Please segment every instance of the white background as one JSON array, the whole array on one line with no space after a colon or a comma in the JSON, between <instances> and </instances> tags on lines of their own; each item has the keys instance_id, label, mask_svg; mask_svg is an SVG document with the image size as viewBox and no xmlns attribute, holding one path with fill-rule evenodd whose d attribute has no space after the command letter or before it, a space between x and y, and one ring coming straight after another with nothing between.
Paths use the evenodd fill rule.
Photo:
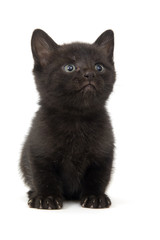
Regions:
<instances>
[{"instance_id":1,"label":"white background","mask_svg":"<svg viewBox=\"0 0 160 240\"><path fill-rule=\"evenodd\" d=\"M31 1L5 0L0 2L0 129L1 153L0 166L0 197L1 239L71 239L104 239L115 240L119 239L128 240L150 239L159 240L160 236L159 224L160 208L160 163L160 106L160 12L159 1L136 0L132 1L126 0L105 0L91 1L83 0ZM41 28L49 34L59 44L75 41L94 42L101 33L108 29L113 29L115 33L115 63L117 74L117 81L115 85L114 92L109 100L108 107L113 123L116 140L116 154L112 181L108 189L108 193L113 203L110 209L97 210L80 208L79 203L65 203L62 210L52 211L29 209L27 205L26 188L21 179L18 169L18 165L21 148L32 118L38 107L38 98L32 74L33 61L30 46L30 40L32 32L35 28Z\"/></svg>"}]
</instances>

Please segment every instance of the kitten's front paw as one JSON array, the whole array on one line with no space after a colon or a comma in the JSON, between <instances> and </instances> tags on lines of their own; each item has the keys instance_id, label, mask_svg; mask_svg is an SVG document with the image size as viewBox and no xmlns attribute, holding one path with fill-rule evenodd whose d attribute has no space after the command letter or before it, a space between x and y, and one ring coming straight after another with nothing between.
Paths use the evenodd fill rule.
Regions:
<instances>
[{"instance_id":1,"label":"kitten's front paw","mask_svg":"<svg viewBox=\"0 0 160 240\"><path fill-rule=\"evenodd\" d=\"M82 197L81 201L81 205L82 207L91 208L109 208L111 204L111 201L107 195L103 194L101 195L90 195Z\"/></svg>"},{"instance_id":2,"label":"kitten's front paw","mask_svg":"<svg viewBox=\"0 0 160 240\"><path fill-rule=\"evenodd\" d=\"M28 206L31 208L44 209L61 209L63 205L63 202L61 198L57 197L50 196L46 197L41 196L37 196L33 198L30 198L28 202Z\"/></svg>"}]
</instances>

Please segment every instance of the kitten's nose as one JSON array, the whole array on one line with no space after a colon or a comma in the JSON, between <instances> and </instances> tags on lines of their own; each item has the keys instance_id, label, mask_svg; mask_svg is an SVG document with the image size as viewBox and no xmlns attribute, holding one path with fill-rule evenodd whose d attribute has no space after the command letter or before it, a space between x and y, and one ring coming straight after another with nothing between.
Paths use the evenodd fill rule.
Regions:
<instances>
[{"instance_id":1,"label":"kitten's nose","mask_svg":"<svg viewBox=\"0 0 160 240\"><path fill-rule=\"evenodd\" d=\"M84 77L89 80L94 78L95 76L95 75L94 71L87 71L84 73Z\"/></svg>"}]
</instances>

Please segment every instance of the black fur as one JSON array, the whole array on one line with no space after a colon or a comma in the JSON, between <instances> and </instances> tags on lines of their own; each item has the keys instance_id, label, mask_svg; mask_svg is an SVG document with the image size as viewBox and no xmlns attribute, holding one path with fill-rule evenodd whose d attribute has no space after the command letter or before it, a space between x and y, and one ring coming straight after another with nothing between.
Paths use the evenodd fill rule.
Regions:
<instances>
[{"instance_id":1,"label":"black fur","mask_svg":"<svg viewBox=\"0 0 160 240\"><path fill-rule=\"evenodd\" d=\"M31 44L33 56L35 62L33 71L35 78L37 88L40 94L40 107L32 123L30 131L23 147L20 164L25 183L31 188L28 193L29 199L28 205L33 208L54 209L58 209L62 207L64 199L75 199L80 200L83 207L98 208L102 208L109 207L111 203L110 199L105 194L105 190L110 180L114 151L114 139L111 125L109 117L105 107L105 103L112 91L115 80L115 73L113 59L114 36L111 30L105 31L93 44L79 43L66 44L61 46L57 45L44 31L36 29L33 33ZM72 72L66 72L65 67L68 63L76 69ZM101 71L95 69L95 64L100 64Z\"/></svg>"}]
</instances>

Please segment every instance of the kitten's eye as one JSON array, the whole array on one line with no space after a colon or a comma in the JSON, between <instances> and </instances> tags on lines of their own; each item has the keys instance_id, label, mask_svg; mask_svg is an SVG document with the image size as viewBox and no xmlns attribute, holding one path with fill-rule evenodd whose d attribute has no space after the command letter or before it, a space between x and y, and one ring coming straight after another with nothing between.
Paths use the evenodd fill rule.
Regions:
<instances>
[{"instance_id":1,"label":"kitten's eye","mask_svg":"<svg viewBox=\"0 0 160 240\"><path fill-rule=\"evenodd\" d=\"M74 72L76 68L75 65L71 64L66 65L64 66L64 70L67 72Z\"/></svg>"},{"instance_id":2,"label":"kitten's eye","mask_svg":"<svg viewBox=\"0 0 160 240\"><path fill-rule=\"evenodd\" d=\"M100 72L101 72L105 69L104 68L101 64L96 64L95 67L96 70Z\"/></svg>"}]
</instances>

